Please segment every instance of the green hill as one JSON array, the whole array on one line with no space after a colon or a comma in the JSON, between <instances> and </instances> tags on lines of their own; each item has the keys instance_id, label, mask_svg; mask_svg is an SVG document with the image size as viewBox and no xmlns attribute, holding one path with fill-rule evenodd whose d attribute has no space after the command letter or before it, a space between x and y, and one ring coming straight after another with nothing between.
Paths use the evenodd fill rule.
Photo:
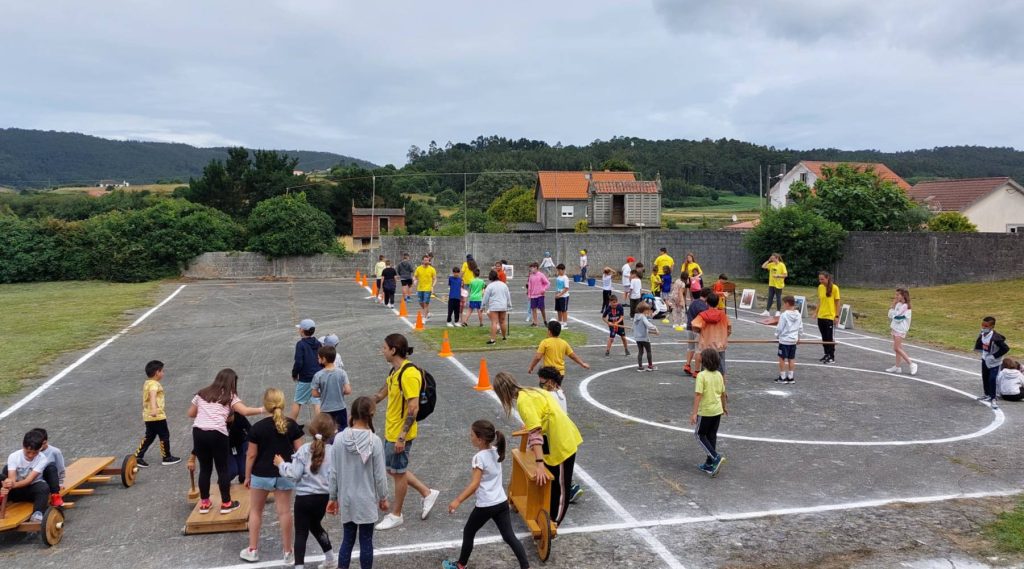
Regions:
<instances>
[{"instance_id":1,"label":"green hill","mask_svg":"<svg viewBox=\"0 0 1024 569\"><path fill-rule=\"evenodd\" d=\"M227 156L227 148L199 148L185 144L112 140L76 133L9 128L0 130L0 186L22 189L29 188L43 188L58 185L91 185L101 180L125 180L135 184L154 183L163 180L187 180L201 175L204 167L213 159L225 160ZM298 168L304 170L327 170L336 165L374 167L371 162L328 152L285 150L280 152L299 159Z\"/></svg>"}]
</instances>

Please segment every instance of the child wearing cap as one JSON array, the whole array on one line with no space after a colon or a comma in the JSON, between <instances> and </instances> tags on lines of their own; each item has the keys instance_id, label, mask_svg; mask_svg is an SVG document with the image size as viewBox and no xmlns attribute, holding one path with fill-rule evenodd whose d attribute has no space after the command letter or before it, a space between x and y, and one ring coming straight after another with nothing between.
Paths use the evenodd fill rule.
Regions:
<instances>
[{"instance_id":1,"label":"child wearing cap","mask_svg":"<svg viewBox=\"0 0 1024 569\"><path fill-rule=\"evenodd\" d=\"M328 346L336 348L336 355L334 361L335 367L339 368L343 367L342 359L338 347L340 340L336 334L330 334L323 337L320 341L323 346Z\"/></svg>"},{"instance_id":2,"label":"child wearing cap","mask_svg":"<svg viewBox=\"0 0 1024 569\"><path fill-rule=\"evenodd\" d=\"M302 405L313 404L314 415L319 413L319 400L313 397L311 383L316 373L322 369L318 359L318 351L321 346L320 341L315 338L315 322L310 319L304 319L296 326L301 339L296 343L292 373L292 378L296 383L294 402L289 417L297 421Z\"/></svg>"}]
</instances>

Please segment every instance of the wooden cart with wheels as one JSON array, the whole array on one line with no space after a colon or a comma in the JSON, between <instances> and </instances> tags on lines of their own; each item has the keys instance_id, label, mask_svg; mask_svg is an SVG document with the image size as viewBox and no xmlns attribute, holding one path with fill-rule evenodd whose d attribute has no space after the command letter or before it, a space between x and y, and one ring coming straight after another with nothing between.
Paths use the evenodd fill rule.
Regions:
<instances>
[{"instance_id":1,"label":"wooden cart with wheels","mask_svg":"<svg viewBox=\"0 0 1024 569\"><path fill-rule=\"evenodd\" d=\"M520 437L520 447L512 450L512 472L508 493L512 510L518 512L533 535L541 561L546 562L550 554L551 539L556 535L557 527L550 519L548 510L551 498L551 483L539 486L535 483L537 463L532 453L527 450L528 430L519 430L512 435Z\"/></svg>"},{"instance_id":2,"label":"wooden cart with wheels","mask_svg":"<svg viewBox=\"0 0 1024 569\"><path fill-rule=\"evenodd\" d=\"M134 454L123 457L120 467L111 467L117 457L94 457L78 459L66 467L64 486L60 493L62 497L83 496L93 494L96 489L82 487L87 484L104 483L110 482L116 476L124 487L130 487L134 484L138 468ZM38 532L44 545L53 546L60 542L63 536L65 518L64 511L75 506L74 502L66 501L60 507L47 507L41 522L30 522L33 509L32 504L27 502L12 502L8 504L6 499L0 505L0 531Z\"/></svg>"}]
</instances>

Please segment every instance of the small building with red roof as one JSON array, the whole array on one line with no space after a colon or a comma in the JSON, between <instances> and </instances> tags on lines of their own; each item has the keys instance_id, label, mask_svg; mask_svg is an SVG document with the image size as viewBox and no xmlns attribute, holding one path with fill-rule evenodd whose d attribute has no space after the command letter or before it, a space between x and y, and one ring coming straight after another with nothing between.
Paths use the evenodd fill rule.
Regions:
<instances>
[{"instance_id":1,"label":"small building with red roof","mask_svg":"<svg viewBox=\"0 0 1024 569\"><path fill-rule=\"evenodd\" d=\"M1024 187L1009 177L978 178L924 181L919 183L908 191L908 195L934 212L958 212L964 215L982 232L1005 233L1024 233Z\"/></svg>"},{"instance_id":2,"label":"small building with red roof","mask_svg":"<svg viewBox=\"0 0 1024 569\"><path fill-rule=\"evenodd\" d=\"M880 163L834 162L803 160L796 165L780 178L778 182L769 189L769 201L773 208L781 208L792 202L789 196L789 190L792 184L798 181L802 182L813 188L815 181L822 177L822 166L834 167L843 164L847 164L858 170L872 170L878 174L882 180L891 181L905 191L911 190L911 185L884 164Z\"/></svg>"},{"instance_id":3,"label":"small building with red roof","mask_svg":"<svg viewBox=\"0 0 1024 569\"><path fill-rule=\"evenodd\" d=\"M590 171L540 171L538 176L535 194L537 206L537 222L546 230L573 230L578 221L587 220L589 228L633 228L641 226L660 228L661 190L661 181L638 181L634 172Z\"/></svg>"}]
</instances>

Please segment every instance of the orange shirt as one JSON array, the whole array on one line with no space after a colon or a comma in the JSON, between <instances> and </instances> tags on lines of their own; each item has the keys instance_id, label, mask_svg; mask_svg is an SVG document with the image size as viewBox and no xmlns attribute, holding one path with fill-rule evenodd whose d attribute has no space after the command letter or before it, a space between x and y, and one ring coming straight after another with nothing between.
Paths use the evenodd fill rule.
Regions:
<instances>
[{"instance_id":1,"label":"orange shirt","mask_svg":"<svg viewBox=\"0 0 1024 569\"><path fill-rule=\"evenodd\" d=\"M721 352L726 350L728 345L728 338L731 333L731 324L728 315L724 311L717 309L708 309L721 311L720 318L717 322L711 322L705 321L704 316L707 312L702 313L692 320L692 326L700 329L698 348L700 350L711 348Z\"/></svg>"}]
</instances>

